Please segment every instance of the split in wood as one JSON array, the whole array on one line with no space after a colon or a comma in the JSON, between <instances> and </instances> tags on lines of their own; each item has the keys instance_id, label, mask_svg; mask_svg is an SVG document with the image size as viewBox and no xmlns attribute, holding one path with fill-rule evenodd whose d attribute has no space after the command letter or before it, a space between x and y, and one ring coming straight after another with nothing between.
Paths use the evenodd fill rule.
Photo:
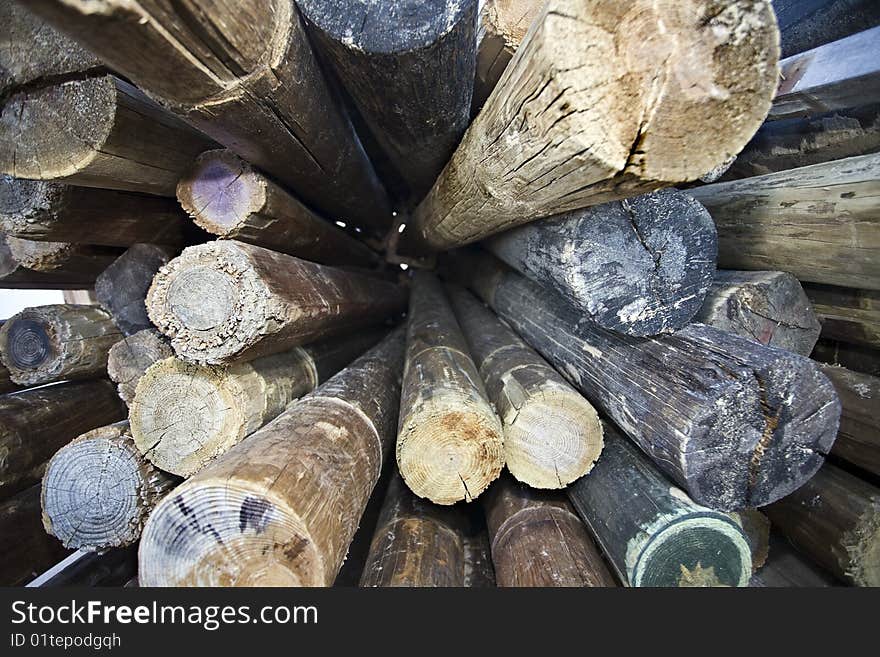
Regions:
<instances>
[{"instance_id":1,"label":"split in wood","mask_svg":"<svg viewBox=\"0 0 880 657\"><path fill-rule=\"evenodd\" d=\"M822 337L874 348L880 350L880 290L865 290L807 283L804 288L822 324Z\"/></svg>"}]
</instances>

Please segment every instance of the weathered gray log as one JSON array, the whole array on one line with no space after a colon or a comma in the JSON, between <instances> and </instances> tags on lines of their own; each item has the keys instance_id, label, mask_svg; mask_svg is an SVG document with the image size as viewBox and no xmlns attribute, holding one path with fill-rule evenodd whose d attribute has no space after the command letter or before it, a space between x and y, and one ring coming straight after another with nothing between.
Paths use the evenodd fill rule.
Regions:
<instances>
[{"instance_id":1,"label":"weathered gray log","mask_svg":"<svg viewBox=\"0 0 880 657\"><path fill-rule=\"evenodd\" d=\"M770 537L768 561L751 577L749 587L827 587L837 585L836 581L826 572L815 565L795 550L788 541L783 538L776 532L771 532Z\"/></svg>"},{"instance_id":2,"label":"weathered gray log","mask_svg":"<svg viewBox=\"0 0 880 657\"><path fill-rule=\"evenodd\" d=\"M692 324L674 334L650 339L631 338L580 321L581 315L557 295L514 273L498 269L484 259L481 271L468 271L474 288L490 306L598 408L616 422L666 474L684 488L697 503L724 510L763 506L793 491L819 469L836 436L841 406L832 386L811 360L700 324Z\"/></svg>"},{"instance_id":3,"label":"weathered gray log","mask_svg":"<svg viewBox=\"0 0 880 657\"><path fill-rule=\"evenodd\" d=\"M564 495L560 493L537 492L503 475L489 490L483 504L488 525L497 585L503 587L608 587L617 585L598 548Z\"/></svg>"},{"instance_id":4,"label":"weathered gray log","mask_svg":"<svg viewBox=\"0 0 880 657\"><path fill-rule=\"evenodd\" d=\"M605 328L630 335L643 336L675 331L688 323L700 307L714 275L717 252L717 235L711 216L700 204L687 195L672 189L575 211L513 229L486 241L485 247L523 275L557 292L585 314L585 318Z\"/></svg>"},{"instance_id":5,"label":"weathered gray log","mask_svg":"<svg viewBox=\"0 0 880 657\"><path fill-rule=\"evenodd\" d=\"M718 266L727 269L773 270L786 271L805 281L880 290L880 261L873 256L880 245L880 222L876 221L876 198L880 193L880 154L870 154L747 179L705 185L688 191L709 210L717 225L719 244Z\"/></svg>"},{"instance_id":6,"label":"weathered gray log","mask_svg":"<svg viewBox=\"0 0 880 657\"><path fill-rule=\"evenodd\" d=\"M701 506L663 477L648 458L609 424L605 424L606 445L603 455L590 475L579 480L567 489L568 496L608 558L621 580L628 586L641 587L673 586L686 587L709 586L746 586L752 571L750 548L740 525L727 514Z\"/></svg>"},{"instance_id":7,"label":"weathered gray log","mask_svg":"<svg viewBox=\"0 0 880 657\"><path fill-rule=\"evenodd\" d=\"M101 271L90 263L88 274L81 271L66 271L62 268L45 271L38 271L26 268L15 258L9 244L10 239L15 243L16 238L8 238L0 229L0 288L23 289L78 289L93 285L96 277ZM21 244L25 240L19 240L15 250L20 250ZM64 247L51 246L50 249L60 248L63 254ZM32 248L39 249L35 244Z\"/></svg>"},{"instance_id":8,"label":"weathered gray log","mask_svg":"<svg viewBox=\"0 0 880 657\"><path fill-rule=\"evenodd\" d=\"M127 421L91 430L61 448L48 462L42 482L42 515L45 531L59 539L65 547L93 551L128 546L139 540L145 521L157 503L177 484L178 480L155 467L140 454L131 436Z\"/></svg>"},{"instance_id":9,"label":"weathered gray log","mask_svg":"<svg viewBox=\"0 0 880 657\"><path fill-rule=\"evenodd\" d=\"M174 585L275 585L330 586L334 581L394 439L404 347L403 332L400 328L369 352L307 396L288 407L284 413L176 489L158 505L148 521L141 539L139 575L141 586Z\"/></svg>"},{"instance_id":10,"label":"weathered gray log","mask_svg":"<svg viewBox=\"0 0 880 657\"><path fill-rule=\"evenodd\" d=\"M135 393L137 384L148 368L156 362L173 356L173 351L168 341L156 329L144 329L119 341L109 349L107 363L107 371L109 378L116 383L119 395L126 405L130 405Z\"/></svg>"},{"instance_id":11,"label":"weathered gray log","mask_svg":"<svg viewBox=\"0 0 880 657\"><path fill-rule=\"evenodd\" d=\"M552 489L563 488L590 470L600 454L602 446L602 429L595 409L546 362L469 293L460 288L449 288L449 297L489 398L502 422L504 434L503 453L507 468L516 479L536 488Z\"/></svg>"},{"instance_id":12,"label":"weathered gray log","mask_svg":"<svg viewBox=\"0 0 880 657\"><path fill-rule=\"evenodd\" d=\"M854 371L880 377L880 353L877 349L831 340L820 339L811 355L815 361L845 367Z\"/></svg>"},{"instance_id":13,"label":"weathered gray log","mask_svg":"<svg viewBox=\"0 0 880 657\"><path fill-rule=\"evenodd\" d=\"M838 577L856 586L880 586L880 489L830 464L826 464L818 473L796 492L769 506L765 510L774 526L811 559Z\"/></svg>"},{"instance_id":14,"label":"weathered gray log","mask_svg":"<svg viewBox=\"0 0 880 657\"><path fill-rule=\"evenodd\" d=\"M880 290L865 290L807 283L804 288L820 320L822 327L822 337L875 348L880 348Z\"/></svg>"},{"instance_id":15,"label":"weathered gray log","mask_svg":"<svg viewBox=\"0 0 880 657\"><path fill-rule=\"evenodd\" d=\"M778 19L781 36L781 56L787 57L800 53L880 24L880 7L872 0L773 0L773 7Z\"/></svg>"},{"instance_id":16,"label":"weathered gray log","mask_svg":"<svg viewBox=\"0 0 880 657\"><path fill-rule=\"evenodd\" d=\"M234 240L220 240L188 248L163 268L155 278L146 300L149 318L158 329L171 338L173 348L180 357L200 363L217 364L250 359L279 352L321 338L378 323L404 308L406 289L379 279L313 263Z\"/></svg>"},{"instance_id":17,"label":"weathered gray log","mask_svg":"<svg viewBox=\"0 0 880 657\"><path fill-rule=\"evenodd\" d=\"M72 280L94 281L100 273L116 259L120 253L119 249L112 247L93 246L66 242L54 242L36 241L7 236L6 242L13 260L23 268L39 273L60 273Z\"/></svg>"},{"instance_id":18,"label":"weathered gray log","mask_svg":"<svg viewBox=\"0 0 880 657\"><path fill-rule=\"evenodd\" d=\"M111 315L114 322L123 334L128 336L152 326L148 317L145 302L146 296L153 279L157 272L175 255L176 251L156 244L139 243L131 246L97 277L94 289L99 304Z\"/></svg>"},{"instance_id":19,"label":"weathered gray log","mask_svg":"<svg viewBox=\"0 0 880 657\"><path fill-rule=\"evenodd\" d=\"M414 276L408 316L407 355L401 396L396 458L401 475L408 487L417 495L438 504L448 505L463 500L470 502L477 498L499 474L504 465L503 428L489 401L479 373L469 353L467 343L441 286L433 274L418 270Z\"/></svg>"},{"instance_id":20,"label":"weathered gray log","mask_svg":"<svg viewBox=\"0 0 880 657\"><path fill-rule=\"evenodd\" d=\"M337 337L230 366L203 366L172 358L162 360L149 367L138 383L130 407L131 431L138 449L156 466L166 471L185 477L192 475L284 411L290 402L304 395L343 368L382 338L383 330L368 330L352 336Z\"/></svg>"},{"instance_id":21,"label":"weathered gray log","mask_svg":"<svg viewBox=\"0 0 880 657\"><path fill-rule=\"evenodd\" d=\"M234 239L324 264L347 265L370 267L377 263L377 255L365 245L315 214L287 191L228 150L212 150L199 155L192 169L178 183L177 194L180 204L200 227L223 238Z\"/></svg>"},{"instance_id":22,"label":"weathered gray log","mask_svg":"<svg viewBox=\"0 0 880 657\"><path fill-rule=\"evenodd\" d=\"M694 320L743 337L753 339L762 344L776 347L809 357L819 337L821 326L799 281L793 275L783 272L754 272L730 270L722 270L717 272L702 307L695 316Z\"/></svg>"},{"instance_id":23,"label":"weathered gray log","mask_svg":"<svg viewBox=\"0 0 880 657\"><path fill-rule=\"evenodd\" d=\"M287 186L311 206L331 217L378 231L385 231L391 220L387 198L348 119L326 83L311 49L296 5L289 0L243 0L237 3L196 0L183 4L161 0L106 0L97 13L88 2L57 0L29 0L28 7L88 47L111 66L189 122ZM344 180L345 194L338 189Z\"/></svg>"},{"instance_id":24,"label":"weathered gray log","mask_svg":"<svg viewBox=\"0 0 880 657\"><path fill-rule=\"evenodd\" d=\"M820 368L833 384L841 401L842 410L840 426L831 454L873 474L880 476L880 416L878 416L878 400L880 400L880 378L846 369L838 366L820 365Z\"/></svg>"},{"instance_id":25,"label":"weathered gray log","mask_svg":"<svg viewBox=\"0 0 880 657\"><path fill-rule=\"evenodd\" d=\"M105 380L79 381L28 390L0 397L0 471L0 500L38 481L42 475L47 461L59 448L77 436L91 429L121 420L125 415L125 406L119 399L111 382Z\"/></svg>"},{"instance_id":26,"label":"weathered gray log","mask_svg":"<svg viewBox=\"0 0 880 657\"><path fill-rule=\"evenodd\" d=\"M46 534L40 520L40 485L35 485L0 503L0 554L4 555L0 563L0 586L19 586L34 578L42 571L64 558L68 551L53 537Z\"/></svg>"},{"instance_id":27,"label":"weathered gray log","mask_svg":"<svg viewBox=\"0 0 880 657\"><path fill-rule=\"evenodd\" d=\"M696 0L684 2L637 0L623 5L612 0L552 0L543 6L488 102L471 125L443 173L414 213L403 238L411 251L439 250L471 242L520 224L583 207L626 198L699 177L743 148L766 116L777 81L778 34L770 4Z\"/></svg>"}]
</instances>

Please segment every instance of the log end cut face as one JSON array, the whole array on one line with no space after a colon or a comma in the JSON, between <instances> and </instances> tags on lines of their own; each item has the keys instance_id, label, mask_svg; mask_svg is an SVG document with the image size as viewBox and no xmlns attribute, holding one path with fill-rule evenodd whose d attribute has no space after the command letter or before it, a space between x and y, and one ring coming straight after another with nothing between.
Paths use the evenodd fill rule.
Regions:
<instances>
[{"instance_id":1,"label":"log end cut face","mask_svg":"<svg viewBox=\"0 0 880 657\"><path fill-rule=\"evenodd\" d=\"M52 213L52 209L56 202L55 198L60 192L63 186L40 180L28 180L15 178L10 175L1 175L0 180L0 222L4 231L10 235L21 234L34 234L34 225L39 223Z\"/></svg>"},{"instance_id":2,"label":"log end cut face","mask_svg":"<svg viewBox=\"0 0 880 657\"><path fill-rule=\"evenodd\" d=\"M27 309L7 321L0 330L0 354L4 364L9 370L11 379L20 385L36 385L52 378L62 366L61 329L52 312L43 312L52 306Z\"/></svg>"},{"instance_id":3,"label":"log end cut face","mask_svg":"<svg viewBox=\"0 0 880 657\"><path fill-rule=\"evenodd\" d=\"M232 479L228 481L199 481L197 486L182 486L163 500L152 514L144 530L139 551L139 577L142 586L327 586L336 573L326 573L321 557L301 518L279 501L249 488L248 482Z\"/></svg>"}]
</instances>

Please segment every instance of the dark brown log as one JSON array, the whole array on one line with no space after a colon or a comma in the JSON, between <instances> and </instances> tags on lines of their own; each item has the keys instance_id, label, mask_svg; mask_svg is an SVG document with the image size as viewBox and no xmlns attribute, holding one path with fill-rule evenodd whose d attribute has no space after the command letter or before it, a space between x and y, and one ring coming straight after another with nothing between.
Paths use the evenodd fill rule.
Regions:
<instances>
[{"instance_id":1,"label":"dark brown log","mask_svg":"<svg viewBox=\"0 0 880 657\"><path fill-rule=\"evenodd\" d=\"M35 242L22 249L25 240L7 237L0 229L0 288L25 289L77 289L93 285L96 277L102 270L100 260L97 267L91 259L86 262L78 258L76 270L68 271L63 268L40 271L26 268L15 258L8 240L13 240L16 252L45 249ZM55 243L50 243L49 250L57 250L62 256L71 251ZM83 272L80 265L86 265L87 273Z\"/></svg>"},{"instance_id":2,"label":"dark brown log","mask_svg":"<svg viewBox=\"0 0 880 657\"><path fill-rule=\"evenodd\" d=\"M822 587L837 586L836 581L826 572L822 570L792 548L791 544L775 532L771 532L770 537L768 561L753 575L749 583L749 587Z\"/></svg>"},{"instance_id":3,"label":"dark brown log","mask_svg":"<svg viewBox=\"0 0 880 657\"><path fill-rule=\"evenodd\" d=\"M24 386L33 386L62 380L96 378L105 375L109 348L123 337L108 314L96 306L59 304L27 308L8 319L0 329L0 359L9 370L12 380Z\"/></svg>"},{"instance_id":4,"label":"dark brown log","mask_svg":"<svg viewBox=\"0 0 880 657\"><path fill-rule=\"evenodd\" d=\"M502 423L504 432L503 454L507 468L516 479L536 488L552 489L563 488L590 470L602 450L602 429L595 409L546 362L469 293L460 288L449 288L450 299L488 395Z\"/></svg>"},{"instance_id":5,"label":"dark brown log","mask_svg":"<svg viewBox=\"0 0 880 657\"><path fill-rule=\"evenodd\" d=\"M774 526L811 559L838 577L857 586L880 586L880 490L830 464L826 464L815 476L796 492L769 506L765 510Z\"/></svg>"},{"instance_id":6,"label":"dark brown log","mask_svg":"<svg viewBox=\"0 0 880 657\"><path fill-rule=\"evenodd\" d=\"M878 400L880 400L880 378L856 372L837 366L821 365L820 368L833 384L841 401L842 410L839 433L830 453L835 456L873 474L880 476L880 416L878 416Z\"/></svg>"},{"instance_id":7,"label":"dark brown log","mask_svg":"<svg viewBox=\"0 0 880 657\"><path fill-rule=\"evenodd\" d=\"M406 297L405 288L378 279L316 264L234 240L221 240L188 248L161 270L154 280L146 301L150 318L160 331L169 336L176 353L182 358L201 363L218 364L250 359L279 352L321 338L378 323L404 308Z\"/></svg>"},{"instance_id":8,"label":"dark brown log","mask_svg":"<svg viewBox=\"0 0 880 657\"><path fill-rule=\"evenodd\" d=\"M42 571L64 558L69 553L54 537L47 535L43 529L40 517L40 485L35 485L0 503L0 554L4 555L0 563L0 586L19 586L34 578Z\"/></svg>"},{"instance_id":9,"label":"dark brown log","mask_svg":"<svg viewBox=\"0 0 880 657\"><path fill-rule=\"evenodd\" d=\"M0 364L0 394L5 394L22 388L19 385L12 381L9 371L4 365Z\"/></svg>"},{"instance_id":10,"label":"dark brown log","mask_svg":"<svg viewBox=\"0 0 880 657\"><path fill-rule=\"evenodd\" d=\"M414 493L437 504L449 505L462 500L470 502L477 498L499 474L504 465L503 428L489 401L479 373L469 353L467 343L441 286L433 274L419 270L414 276L408 316L407 355L401 396L396 458L402 478Z\"/></svg>"},{"instance_id":11,"label":"dark brown log","mask_svg":"<svg viewBox=\"0 0 880 657\"><path fill-rule=\"evenodd\" d=\"M35 588L69 587L73 586L88 587L129 587L132 581L137 582L137 552L135 546L125 548L108 550L101 553L78 550L50 568L26 585Z\"/></svg>"},{"instance_id":12,"label":"dark brown log","mask_svg":"<svg viewBox=\"0 0 880 657\"><path fill-rule=\"evenodd\" d=\"M491 549L484 518L478 525L472 514L470 531L465 535L464 566L464 587L473 588L488 588L497 586L492 560Z\"/></svg>"},{"instance_id":13,"label":"dark brown log","mask_svg":"<svg viewBox=\"0 0 880 657\"><path fill-rule=\"evenodd\" d=\"M854 371L865 373L874 376L880 376L880 354L878 350L856 345L830 340L820 339L811 356L816 361L845 367Z\"/></svg>"},{"instance_id":14,"label":"dark brown log","mask_svg":"<svg viewBox=\"0 0 880 657\"><path fill-rule=\"evenodd\" d=\"M778 19L781 36L782 57L788 57L800 53L880 24L880 7L872 0L773 0L773 7Z\"/></svg>"},{"instance_id":15,"label":"dark brown log","mask_svg":"<svg viewBox=\"0 0 880 657\"><path fill-rule=\"evenodd\" d=\"M504 475L488 491L484 503L491 542L493 562L498 586L507 587L608 587L617 585L598 548L564 495L560 493L537 492Z\"/></svg>"},{"instance_id":16,"label":"dark brown log","mask_svg":"<svg viewBox=\"0 0 880 657\"><path fill-rule=\"evenodd\" d=\"M643 336L672 332L686 325L700 308L714 274L718 247L715 226L708 212L689 196L672 189L575 211L513 229L487 241L483 246L525 276L555 291L584 313L585 318L605 328L630 335Z\"/></svg>"},{"instance_id":17,"label":"dark brown log","mask_svg":"<svg viewBox=\"0 0 880 657\"><path fill-rule=\"evenodd\" d=\"M702 307L695 316L694 320L743 337L753 339L762 344L780 348L808 357L818 341L821 326L799 281L793 275L783 272L754 272L730 270L722 270L717 272Z\"/></svg>"},{"instance_id":18,"label":"dark brown log","mask_svg":"<svg viewBox=\"0 0 880 657\"><path fill-rule=\"evenodd\" d=\"M0 397L0 454L4 455L0 462L0 500L38 481L43 474L46 462L62 446L77 436L91 429L121 420L125 415L125 406L117 396L113 384L105 379L80 382L72 382L28 390Z\"/></svg>"},{"instance_id":19,"label":"dark brown log","mask_svg":"<svg viewBox=\"0 0 880 657\"><path fill-rule=\"evenodd\" d=\"M806 284L804 289L819 317L822 327L822 337L870 347L876 349L880 348L880 290L863 290L816 284Z\"/></svg>"},{"instance_id":20,"label":"dark brown log","mask_svg":"<svg viewBox=\"0 0 880 657\"><path fill-rule=\"evenodd\" d=\"M173 356L173 351L167 340L156 329L145 329L123 339L112 346L108 352L107 371L109 378L117 384L119 396L127 405L131 404L137 384L146 371L153 363Z\"/></svg>"},{"instance_id":21,"label":"dark brown log","mask_svg":"<svg viewBox=\"0 0 880 657\"><path fill-rule=\"evenodd\" d=\"M400 328L369 352L307 396L290 406L284 413L176 489L158 505L148 521L141 539L139 575L141 586L174 585L275 585L330 586L334 581L394 439L404 347L403 332Z\"/></svg>"}]
</instances>

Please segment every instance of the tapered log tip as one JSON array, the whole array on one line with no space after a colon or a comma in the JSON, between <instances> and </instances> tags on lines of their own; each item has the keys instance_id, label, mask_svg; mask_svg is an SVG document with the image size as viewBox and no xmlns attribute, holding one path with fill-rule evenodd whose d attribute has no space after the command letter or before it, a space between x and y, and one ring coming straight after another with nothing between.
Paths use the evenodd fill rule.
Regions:
<instances>
[{"instance_id":1,"label":"tapered log tip","mask_svg":"<svg viewBox=\"0 0 880 657\"><path fill-rule=\"evenodd\" d=\"M14 234L22 229L25 222L33 216L51 210L53 196L60 191L61 185L55 184L45 181L20 179L5 174L0 176L0 220L3 230L9 234Z\"/></svg>"},{"instance_id":2,"label":"tapered log tip","mask_svg":"<svg viewBox=\"0 0 880 657\"><path fill-rule=\"evenodd\" d=\"M73 244L66 242L43 242L24 239L9 236L5 239L13 257L22 267L37 271L52 271L62 266L70 255L73 248Z\"/></svg>"}]
</instances>

